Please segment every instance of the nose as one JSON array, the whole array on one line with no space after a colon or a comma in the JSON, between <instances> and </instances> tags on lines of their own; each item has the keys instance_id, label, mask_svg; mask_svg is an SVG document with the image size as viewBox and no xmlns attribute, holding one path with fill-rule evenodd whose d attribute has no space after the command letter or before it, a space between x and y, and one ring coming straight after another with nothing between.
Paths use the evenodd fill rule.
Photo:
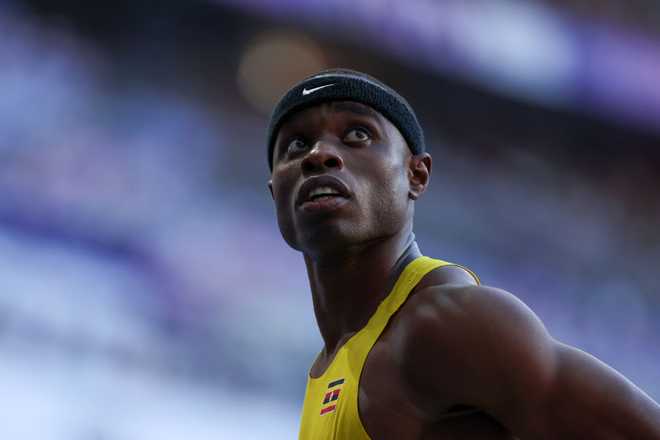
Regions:
<instances>
[{"instance_id":1,"label":"nose","mask_svg":"<svg viewBox=\"0 0 660 440\"><path fill-rule=\"evenodd\" d=\"M325 169L337 169L339 170L343 168L343 160L334 146L326 141L318 140L301 163L303 174L310 174L322 172Z\"/></svg>"}]
</instances>

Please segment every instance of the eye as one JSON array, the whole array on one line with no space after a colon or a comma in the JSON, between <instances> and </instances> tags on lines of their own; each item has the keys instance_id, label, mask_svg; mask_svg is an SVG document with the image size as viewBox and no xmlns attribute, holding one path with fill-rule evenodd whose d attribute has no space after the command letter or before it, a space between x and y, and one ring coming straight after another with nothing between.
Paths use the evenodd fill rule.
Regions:
<instances>
[{"instance_id":1,"label":"eye","mask_svg":"<svg viewBox=\"0 0 660 440\"><path fill-rule=\"evenodd\" d=\"M351 143L361 142L365 142L371 139L370 133L365 129L361 127L357 127L352 129L348 131L344 137L344 142Z\"/></svg>"},{"instance_id":2,"label":"eye","mask_svg":"<svg viewBox=\"0 0 660 440\"><path fill-rule=\"evenodd\" d=\"M291 140L288 146L286 151L290 154L294 154L304 150L307 146L305 142L303 140L299 138L294 138L296 139Z\"/></svg>"}]
</instances>

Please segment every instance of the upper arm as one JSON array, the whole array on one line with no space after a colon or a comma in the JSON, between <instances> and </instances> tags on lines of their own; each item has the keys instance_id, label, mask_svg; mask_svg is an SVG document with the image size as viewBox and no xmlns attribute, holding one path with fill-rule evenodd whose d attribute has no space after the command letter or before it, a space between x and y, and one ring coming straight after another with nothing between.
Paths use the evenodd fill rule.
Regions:
<instances>
[{"instance_id":1,"label":"upper arm","mask_svg":"<svg viewBox=\"0 0 660 440\"><path fill-rule=\"evenodd\" d=\"M658 422L653 422L653 417L660 419L660 411L652 401L616 372L589 355L555 341L532 311L514 296L501 290L483 287L467 287L452 289L430 288L417 297L403 320L398 347L402 371L416 394L444 396L453 403L476 406L489 413L518 435L536 438L585 438L603 428L612 432L630 433L632 422L638 424L636 433L649 433L647 438L660 438ZM620 423L612 419L622 416L626 419Z\"/></svg>"},{"instance_id":2,"label":"upper arm","mask_svg":"<svg viewBox=\"0 0 660 440\"><path fill-rule=\"evenodd\" d=\"M544 407L546 429L557 427L565 438L579 438L580 434L590 433L591 438L619 439L660 440L660 406L621 374L594 357L576 348L556 342L557 364L556 378L543 401Z\"/></svg>"}]
</instances>

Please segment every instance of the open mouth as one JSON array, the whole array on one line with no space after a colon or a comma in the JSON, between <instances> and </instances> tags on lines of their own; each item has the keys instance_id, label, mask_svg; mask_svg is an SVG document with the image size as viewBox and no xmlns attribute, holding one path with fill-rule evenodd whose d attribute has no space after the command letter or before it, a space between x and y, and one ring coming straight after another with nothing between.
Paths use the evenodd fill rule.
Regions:
<instances>
[{"instance_id":1,"label":"open mouth","mask_svg":"<svg viewBox=\"0 0 660 440\"><path fill-rule=\"evenodd\" d=\"M351 197L351 193L345 184L340 180L331 176L325 175L310 178L303 183L300 188L297 199L297 204L306 212L331 210L340 206Z\"/></svg>"},{"instance_id":2,"label":"open mouth","mask_svg":"<svg viewBox=\"0 0 660 440\"><path fill-rule=\"evenodd\" d=\"M321 201L328 200L334 197L340 197L345 198L340 192L328 186L324 186L322 187L318 187L313 189L309 194L306 201Z\"/></svg>"},{"instance_id":3,"label":"open mouth","mask_svg":"<svg viewBox=\"0 0 660 440\"><path fill-rule=\"evenodd\" d=\"M349 200L347 198L339 195L329 195L320 195L309 199L302 204L301 208L304 212L311 213L321 213L333 211L341 206Z\"/></svg>"}]
</instances>

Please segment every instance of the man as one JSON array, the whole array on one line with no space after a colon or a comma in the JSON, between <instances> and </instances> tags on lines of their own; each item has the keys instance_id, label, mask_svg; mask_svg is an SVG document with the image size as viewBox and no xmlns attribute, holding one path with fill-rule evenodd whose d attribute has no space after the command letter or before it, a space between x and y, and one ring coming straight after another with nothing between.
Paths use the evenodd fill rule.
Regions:
<instances>
[{"instance_id":1,"label":"man","mask_svg":"<svg viewBox=\"0 0 660 440\"><path fill-rule=\"evenodd\" d=\"M279 226L286 243L303 253L312 292L314 310L325 345L310 369L299 437L306 440L417 439L609 439L660 440L660 407L620 374L584 352L554 340L533 313L513 295L501 290L480 285L475 275L460 266L422 256L413 238L414 203L428 187L432 158L425 151L422 131L411 107L400 95L379 81L356 71L334 69L309 77L288 91L274 110L269 129L269 163L273 174L269 185L275 204Z\"/></svg>"}]
</instances>

